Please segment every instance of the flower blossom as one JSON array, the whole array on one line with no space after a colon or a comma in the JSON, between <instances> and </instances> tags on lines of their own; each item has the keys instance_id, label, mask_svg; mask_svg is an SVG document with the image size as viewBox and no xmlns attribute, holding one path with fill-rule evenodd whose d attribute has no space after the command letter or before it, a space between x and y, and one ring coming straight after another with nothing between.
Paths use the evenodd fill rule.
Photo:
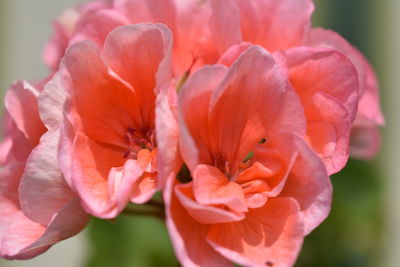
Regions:
<instances>
[{"instance_id":1,"label":"flower blossom","mask_svg":"<svg viewBox=\"0 0 400 267\"><path fill-rule=\"evenodd\" d=\"M157 143L155 135L155 105L158 92L169 87L171 38L169 30L160 24L138 24L118 27L109 34L102 50L92 41L77 42L68 49L61 65L62 84L67 91L67 96L61 133L59 158L61 168L69 185L78 193L86 210L97 217L112 218L125 208L127 202L142 203L147 202L160 187L157 175Z\"/></svg>"},{"instance_id":2,"label":"flower blossom","mask_svg":"<svg viewBox=\"0 0 400 267\"><path fill-rule=\"evenodd\" d=\"M252 266L291 266L295 261L304 237L326 217L330 209L331 187L328 175L321 159L311 150L300 135L305 132L306 122L300 101L288 82L287 73L279 62L279 56L274 57L260 47L250 47L228 68L221 65L207 66L197 71L187 81L179 94L179 143L182 158L187 167L186 172L181 170L177 177L171 176L165 194L167 206L167 223L174 247L180 262L185 266L230 266L228 259L237 263ZM290 107L295 114L282 120L281 113ZM296 124L295 128L286 128L288 124Z\"/></svg>"},{"instance_id":3,"label":"flower blossom","mask_svg":"<svg viewBox=\"0 0 400 267\"><path fill-rule=\"evenodd\" d=\"M346 164L350 155L361 158L372 158L379 149L380 137L377 127L385 122L379 104L379 88L373 69L364 56L338 34L328 30L310 27L314 6L312 0L95 0L67 10L54 23L54 32L44 51L44 59L50 70L49 76L34 87L23 81L15 82L7 94L4 127L5 138L0 147L0 162L4 167L0 172L0 257L21 259L33 257L43 252L56 242L74 235L84 227L89 214L101 218L116 218L129 203L146 204L159 189L163 191L167 227L178 259L183 266L231 266L232 262L248 266L293 266L304 238L328 216L332 192L329 176L340 171Z\"/></svg>"}]
</instances>

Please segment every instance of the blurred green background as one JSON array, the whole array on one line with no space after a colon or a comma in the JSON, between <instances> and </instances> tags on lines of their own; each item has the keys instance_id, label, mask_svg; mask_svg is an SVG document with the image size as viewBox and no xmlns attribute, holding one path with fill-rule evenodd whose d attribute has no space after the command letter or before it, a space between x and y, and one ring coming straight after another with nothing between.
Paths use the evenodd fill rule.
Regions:
<instances>
[{"instance_id":1,"label":"blurred green background","mask_svg":"<svg viewBox=\"0 0 400 267\"><path fill-rule=\"evenodd\" d=\"M332 177L334 188L334 198L331 215L323 224L307 237L296 267L338 266L345 267L372 267L379 266L394 267L400 265L398 254L395 250L399 248L397 225L399 216L397 190L399 184L394 173L398 173L397 160L392 156L397 154L397 142L391 141L396 139L399 132L397 104L398 93L394 91L398 77L391 67L397 54L390 54L395 37L391 32L395 33L399 22L395 17L400 14L399 5L391 5L399 1L355 0L315 0L316 10L313 19L313 26L319 26L337 31L362 51L376 68L381 84L384 110L388 123L384 130L384 145L379 156L371 162L350 160L345 169ZM159 220L151 218L122 215L113 222L93 219L85 233L84 248L85 253L81 257L79 265L91 267L154 267L158 266L175 267L179 266L175 259L164 224ZM20 78L7 75L7 64L3 64L0 75L3 92L12 79ZM5 39L12 26L2 16L0 41ZM41 266L27 261L14 265L0 260L0 266ZM71 5L71 1L54 6L52 18L58 14L61 7ZM1 0L0 5L3 15L7 10L4 3L12 0ZM0 56L6 55L6 49L1 42ZM40 64L36 54L34 64ZM24 64L24 58L20 58L18 64ZM63 257L68 258L68 251L64 251ZM45 37L48 32L40 33ZM392 65L400 67L398 63ZM28 67L25 72L30 73Z\"/></svg>"}]
</instances>

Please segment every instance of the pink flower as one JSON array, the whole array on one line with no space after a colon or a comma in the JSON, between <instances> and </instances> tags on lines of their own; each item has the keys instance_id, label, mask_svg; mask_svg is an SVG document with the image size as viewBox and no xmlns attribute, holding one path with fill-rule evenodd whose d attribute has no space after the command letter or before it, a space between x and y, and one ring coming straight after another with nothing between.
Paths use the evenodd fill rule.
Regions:
<instances>
[{"instance_id":1,"label":"pink flower","mask_svg":"<svg viewBox=\"0 0 400 267\"><path fill-rule=\"evenodd\" d=\"M81 208L78 199L65 182L58 168L56 155L57 151L59 131L56 126L46 128L39 117L39 109L44 112L40 114L46 117L54 116L52 112L47 112L45 106L49 97L43 91L40 97L43 104L38 108L38 101L39 91L24 81L19 81L14 83L7 93L5 102L9 121L6 142L10 143L9 149L1 152L7 155L4 162L5 166L0 171L0 257L12 259L24 259L33 257L47 250L50 246L59 241L70 237L78 233L86 224L88 217ZM53 106L51 110L57 110L57 106ZM45 125L49 126L45 118Z\"/></svg>"},{"instance_id":2,"label":"pink flower","mask_svg":"<svg viewBox=\"0 0 400 267\"><path fill-rule=\"evenodd\" d=\"M285 69L278 63L280 55L273 56L259 47L250 47L228 68L221 65L207 66L194 73L184 85L179 97L179 144L182 157L188 169L182 169L175 179L176 169L166 174L170 178L164 195L167 206L167 224L178 259L185 266L230 266L229 260L241 264L255 266L292 266L297 256L304 237L326 217L330 209L331 185L323 163L298 134L305 133L305 119L301 104L288 82ZM293 115L282 119L281 115L290 107ZM160 151L160 158L170 159L170 155L164 156ZM285 125L296 125L292 130Z\"/></svg>"},{"instance_id":3,"label":"pink flower","mask_svg":"<svg viewBox=\"0 0 400 267\"><path fill-rule=\"evenodd\" d=\"M234 46L243 46L243 42L257 44L272 52L301 46L329 48L342 54L349 59L357 72L349 75L348 87L352 86L351 91L358 92L358 97L353 93L349 100L353 101L352 108L340 98L337 108L342 109L341 122L327 118L328 114L321 115L320 119L326 119L325 126L320 123L316 130L316 118L310 118L314 123L308 128L307 137L314 148L324 160L330 174L339 171L346 163L350 153L347 145L350 141L350 136L344 126L350 122L357 130L353 131L351 146L352 154L357 157L371 158L379 148L379 133L375 127L383 124L384 120L380 110L378 88L373 70L362 54L337 34L328 30L310 28L310 18L314 8L312 1L308 0L291 1L229 0L224 1L218 0L195 1L169 0L160 2L139 0L116 0L107 2L97 1L76 8L74 12L68 12L69 16L64 15L55 25L65 25L57 28L51 46L55 49L47 49L46 58L58 63L68 43L72 44L80 40L92 40L101 47L110 31L118 26L142 22L160 22L166 24L171 30L174 38L173 59L174 76L177 80L184 79L188 73L197 69L205 64L214 64ZM310 53L319 54L303 48L304 58ZM320 138L319 130L323 127L324 137ZM358 86L354 81L354 75L358 76ZM347 115L344 115L344 108L350 108ZM320 60L319 64L324 64L330 60ZM304 62L309 65L312 56ZM360 106L355 117L354 109ZM62 42L55 42L54 39L62 39ZM49 51L59 51L54 54ZM302 53L297 51L296 56ZM300 78L308 76L299 75ZM361 136L365 137L356 141ZM346 82L342 77L342 83ZM356 97L358 104L354 102ZM69 33L65 34L67 28Z\"/></svg>"},{"instance_id":4,"label":"pink flower","mask_svg":"<svg viewBox=\"0 0 400 267\"><path fill-rule=\"evenodd\" d=\"M63 61L60 73L63 85L68 92L62 131L59 158L60 166L70 186L80 196L82 204L89 213L102 218L113 218L124 208L128 202L141 203L147 202L160 187L162 183L157 176L157 144L155 134L155 105L158 92L168 89L171 73L170 61L171 39L169 30L161 24L137 24L117 28L109 34L101 51L93 41L78 42L69 48Z\"/></svg>"}]
</instances>

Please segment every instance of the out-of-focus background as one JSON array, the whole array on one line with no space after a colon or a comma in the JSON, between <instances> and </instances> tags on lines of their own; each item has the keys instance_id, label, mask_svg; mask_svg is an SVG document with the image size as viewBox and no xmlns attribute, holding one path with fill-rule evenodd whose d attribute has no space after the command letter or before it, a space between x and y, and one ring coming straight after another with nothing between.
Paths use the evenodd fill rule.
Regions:
<instances>
[{"instance_id":1,"label":"out-of-focus background","mask_svg":"<svg viewBox=\"0 0 400 267\"><path fill-rule=\"evenodd\" d=\"M382 91L382 104L387 123L383 131L383 146L378 157L371 162L350 160L346 168L340 173L332 177L334 188L334 200L331 214L323 224L307 237L296 267L338 266L345 267L395 267L400 266L400 167L398 161L400 153L400 89L400 0L315 0L316 10L313 19L313 25L332 29L340 33L367 56L377 71ZM177 266L164 225L155 219L126 217L121 216L114 223L98 220L92 220L87 229L78 236L56 245L43 255L28 261L10 261L0 260L0 267L42 267L46 266L69 267L81 266L98 267L130 267ZM1 97L14 79L24 79L32 81L45 77L47 72L41 58L42 48L51 33L51 22L63 9L83 1L77 0L0 0L0 89Z\"/></svg>"}]
</instances>

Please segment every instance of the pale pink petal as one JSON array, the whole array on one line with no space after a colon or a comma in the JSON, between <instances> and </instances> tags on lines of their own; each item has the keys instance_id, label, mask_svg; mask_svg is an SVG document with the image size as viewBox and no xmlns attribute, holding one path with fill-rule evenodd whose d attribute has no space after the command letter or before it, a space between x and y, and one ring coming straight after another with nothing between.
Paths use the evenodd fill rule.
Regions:
<instances>
[{"instance_id":1,"label":"pale pink petal","mask_svg":"<svg viewBox=\"0 0 400 267\"><path fill-rule=\"evenodd\" d=\"M53 77L45 86L43 91L39 95L38 103L39 107L39 114L41 119L45 125L49 129L53 129L59 127L62 121L63 112L63 108L66 96L66 91L61 82L61 73L57 72Z\"/></svg>"},{"instance_id":2,"label":"pale pink petal","mask_svg":"<svg viewBox=\"0 0 400 267\"><path fill-rule=\"evenodd\" d=\"M12 163L0 171L0 207L0 256L10 259L24 259L31 258L45 251L53 244L76 234L81 231L89 218L82 210L77 199L73 199L68 202L58 211L54 214L48 224L43 225L32 221L25 216L19 208L17 187L23 171L24 165Z\"/></svg>"},{"instance_id":3,"label":"pale pink petal","mask_svg":"<svg viewBox=\"0 0 400 267\"><path fill-rule=\"evenodd\" d=\"M167 177L171 172L176 173L178 172L182 162L180 155L178 146L179 138L179 131L177 121L177 97L175 89L172 85L168 90L163 90L158 94L156 102L156 130L157 150L162 152L157 154L157 169L161 187L165 185Z\"/></svg>"},{"instance_id":4,"label":"pale pink petal","mask_svg":"<svg viewBox=\"0 0 400 267\"><path fill-rule=\"evenodd\" d=\"M193 180L193 190L196 201L202 205L223 205L237 212L244 212L248 210L245 202L243 190L240 185L235 182L230 181L230 179L217 168L209 165L198 165L192 174Z\"/></svg>"},{"instance_id":5,"label":"pale pink petal","mask_svg":"<svg viewBox=\"0 0 400 267\"><path fill-rule=\"evenodd\" d=\"M330 175L339 171L345 166L349 157L349 148L351 124L351 120L346 108L334 98L322 92L319 92L313 96L310 102L305 107L306 115L308 120L307 131L307 135L309 143L313 149L317 152L325 164L329 175Z\"/></svg>"},{"instance_id":6,"label":"pale pink petal","mask_svg":"<svg viewBox=\"0 0 400 267\"><path fill-rule=\"evenodd\" d=\"M357 110L359 91L359 84L356 70L351 62L341 54L333 50L318 48L299 47L290 49L286 51L290 75L290 81L305 105L317 91L324 92L338 100L346 107L352 120L354 120Z\"/></svg>"},{"instance_id":7,"label":"pale pink petal","mask_svg":"<svg viewBox=\"0 0 400 267\"><path fill-rule=\"evenodd\" d=\"M330 210L332 197L332 186L324 165L320 158L304 142L301 137L296 137L298 156L292 168L284 188L280 196L292 197L296 199L300 207L300 214L304 223L304 235L308 234L322 222L328 215Z\"/></svg>"},{"instance_id":8,"label":"pale pink petal","mask_svg":"<svg viewBox=\"0 0 400 267\"><path fill-rule=\"evenodd\" d=\"M358 113L379 125L383 125L384 120L379 102L379 88L374 70L366 58L361 54L359 50L354 47L350 44L342 37L338 33L328 30L320 28L316 28L309 31L305 44L310 46L319 47L325 47L332 48L340 52L349 58L356 68L360 85L360 100Z\"/></svg>"},{"instance_id":9,"label":"pale pink petal","mask_svg":"<svg viewBox=\"0 0 400 267\"><path fill-rule=\"evenodd\" d=\"M302 222L298 214L299 208L297 202L291 198L271 198L263 207L256 209L252 209L246 214L246 218L239 222L212 225L207 236L207 240L212 247L227 258L237 263L248 266L260 266L288 267L293 265L300 250L303 240L303 229Z\"/></svg>"},{"instance_id":10,"label":"pale pink petal","mask_svg":"<svg viewBox=\"0 0 400 267\"><path fill-rule=\"evenodd\" d=\"M46 130L44 126L39 117L37 98L39 94L38 90L25 81L16 81L11 87L8 91L5 98L5 105L8 112L13 119L17 127L25 136L31 143L36 145L38 142L40 137Z\"/></svg>"},{"instance_id":11,"label":"pale pink petal","mask_svg":"<svg viewBox=\"0 0 400 267\"><path fill-rule=\"evenodd\" d=\"M260 45L270 51L283 50L301 44L310 25L310 18L314 8L313 4L311 0L299 0L295 1L291 0L235 0L240 10L240 17L243 40Z\"/></svg>"},{"instance_id":12,"label":"pale pink petal","mask_svg":"<svg viewBox=\"0 0 400 267\"><path fill-rule=\"evenodd\" d=\"M40 143L31 153L26 163L26 166L19 187L19 201L24 214L32 220L42 224L47 224L55 213L62 209L63 206L75 196L73 192L69 188L58 168L57 155L57 151L59 136L59 130L54 130L48 132L42 136Z\"/></svg>"}]
</instances>

